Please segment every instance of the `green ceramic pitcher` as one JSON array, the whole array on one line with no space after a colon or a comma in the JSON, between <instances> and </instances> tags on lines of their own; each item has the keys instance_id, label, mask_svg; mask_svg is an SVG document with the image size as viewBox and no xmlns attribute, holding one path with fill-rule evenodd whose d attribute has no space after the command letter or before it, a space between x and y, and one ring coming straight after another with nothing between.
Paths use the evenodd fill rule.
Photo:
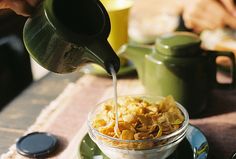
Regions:
<instances>
[{"instance_id":1,"label":"green ceramic pitcher","mask_svg":"<svg viewBox=\"0 0 236 159\"><path fill-rule=\"evenodd\" d=\"M195 34L187 32L176 32L172 33L166 34L157 38L155 45L150 47L131 44L124 45L119 52L123 56L127 58L133 62L137 69L138 74L144 86L147 93L152 95L163 96L171 95L179 102L186 107L191 117L197 116L206 107L209 90L213 88L223 88L227 89L235 87L236 72L235 71L235 58L233 53L229 52L208 51L201 49L200 45L201 43L200 38ZM219 56L226 56L231 59L232 65L231 71L233 80L231 84L221 84L217 82L216 77L217 68L216 59Z\"/></svg>"},{"instance_id":2,"label":"green ceramic pitcher","mask_svg":"<svg viewBox=\"0 0 236 159\"><path fill-rule=\"evenodd\" d=\"M118 57L111 47L107 40L110 30L110 22L109 17L104 7L99 0L44 0L39 6L34 14L27 21L24 27L23 36L25 46L32 57L41 65L48 70L59 73L66 73L74 71L78 67L89 62L92 62L100 65L110 74L110 67L112 64L117 73L120 65Z\"/></svg>"}]
</instances>

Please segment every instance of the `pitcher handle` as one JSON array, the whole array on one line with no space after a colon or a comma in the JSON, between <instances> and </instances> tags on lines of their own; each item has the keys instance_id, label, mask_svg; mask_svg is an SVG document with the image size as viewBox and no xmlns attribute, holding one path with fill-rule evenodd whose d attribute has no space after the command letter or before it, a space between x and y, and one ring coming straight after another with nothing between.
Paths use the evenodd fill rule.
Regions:
<instances>
[{"instance_id":1,"label":"pitcher handle","mask_svg":"<svg viewBox=\"0 0 236 159\"><path fill-rule=\"evenodd\" d=\"M207 51L207 55L208 55L210 61L209 61L212 65L212 67L210 67L209 72L213 76L209 76L213 79L211 79L215 85L216 88L223 89L231 89L235 88L236 80L236 72L235 57L233 53L232 52L222 51ZM216 58L219 56L223 56L227 57L231 60L232 64L231 69L230 67L230 72L232 79L232 83L219 83L216 78L217 68Z\"/></svg>"}]
</instances>

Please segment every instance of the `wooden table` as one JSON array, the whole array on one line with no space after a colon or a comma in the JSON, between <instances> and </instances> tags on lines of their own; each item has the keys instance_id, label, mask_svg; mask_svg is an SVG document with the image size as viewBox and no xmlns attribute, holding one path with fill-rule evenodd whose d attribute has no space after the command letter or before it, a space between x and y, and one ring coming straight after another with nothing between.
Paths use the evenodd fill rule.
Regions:
<instances>
[{"instance_id":1,"label":"wooden table","mask_svg":"<svg viewBox=\"0 0 236 159\"><path fill-rule=\"evenodd\" d=\"M0 112L0 154L7 152L9 147L14 144L16 139L22 135L27 129L31 125L35 122L35 120L40 113L43 108L44 108L61 93L68 83L76 81L83 74L76 72L70 74L62 75L50 73L38 81L35 82L31 85L10 103Z\"/></svg>"}]
</instances>

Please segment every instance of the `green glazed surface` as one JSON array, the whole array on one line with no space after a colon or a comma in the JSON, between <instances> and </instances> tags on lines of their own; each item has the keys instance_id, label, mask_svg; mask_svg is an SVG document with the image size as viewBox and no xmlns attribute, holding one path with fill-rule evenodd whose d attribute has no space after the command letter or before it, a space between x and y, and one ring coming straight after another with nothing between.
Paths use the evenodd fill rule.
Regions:
<instances>
[{"instance_id":1,"label":"green glazed surface","mask_svg":"<svg viewBox=\"0 0 236 159\"><path fill-rule=\"evenodd\" d=\"M164 57L159 54L153 54L146 57L145 66L145 70L144 83L145 89L149 94L154 95L166 96L171 95L186 108L191 115L201 112L204 108L207 101L208 84L207 70L206 72L207 64L207 60L202 56L191 58L192 57L182 59L173 57Z\"/></svg>"},{"instance_id":2,"label":"green glazed surface","mask_svg":"<svg viewBox=\"0 0 236 159\"><path fill-rule=\"evenodd\" d=\"M199 54L200 42L201 44L200 38L196 35L191 33L185 32L176 32L167 34L161 36L156 39L155 47L158 52L165 55L172 56L192 56L198 54Z\"/></svg>"}]
</instances>

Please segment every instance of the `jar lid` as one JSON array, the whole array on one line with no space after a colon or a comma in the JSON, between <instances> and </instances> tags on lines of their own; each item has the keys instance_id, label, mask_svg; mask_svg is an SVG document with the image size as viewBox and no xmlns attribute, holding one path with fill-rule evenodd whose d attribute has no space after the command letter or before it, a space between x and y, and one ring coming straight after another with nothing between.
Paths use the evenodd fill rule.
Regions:
<instances>
[{"instance_id":1,"label":"jar lid","mask_svg":"<svg viewBox=\"0 0 236 159\"><path fill-rule=\"evenodd\" d=\"M20 154L24 156L35 158L37 157L42 158L46 157L52 153L56 148L58 142L56 137L53 135L49 133L41 132L34 132L29 134L28 134L20 138L19 139L16 144L17 152Z\"/></svg>"},{"instance_id":2,"label":"jar lid","mask_svg":"<svg viewBox=\"0 0 236 159\"><path fill-rule=\"evenodd\" d=\"M174 32L172 33L164 34L157 38L156 41L155 46L159 54L160 53L169 56L183 57L184 56L193 56L198 54L201 52L200 49L201 40L200 39L196 34L188 32Z\"/></svg>"}]
</instances>

